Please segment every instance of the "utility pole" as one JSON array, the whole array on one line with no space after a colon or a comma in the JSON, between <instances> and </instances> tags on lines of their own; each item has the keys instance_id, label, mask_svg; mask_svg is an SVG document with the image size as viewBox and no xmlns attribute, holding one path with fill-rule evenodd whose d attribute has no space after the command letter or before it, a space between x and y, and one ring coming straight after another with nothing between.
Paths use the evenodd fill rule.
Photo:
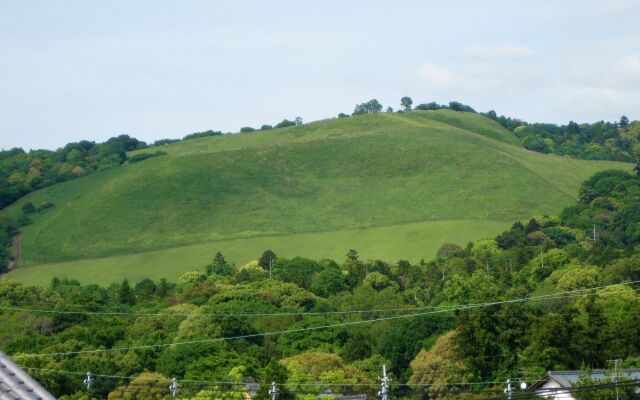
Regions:
<instances>
[{"instance_id":1,"label":"utility pole","mask_svg":"<svg viewBox=\"0 0 640 400\"><path fill-rule=\"evenodd\" d=\"M614 380L616 391L616 400L619 400L619 390L618 386L620 378L619 364L623 360L619 359L615 359L613 360L609 360L607 361L614 364Z\"/></svg>"},{"instance_id":2,"label":"utility pole","mask_svg":"<svg viewBox=\"0 0 640 400\"><path fill-rule=\"evenodd\" d=\"M593 241L596 242L597 240L596 230L596 226L594 223L593 230Z\"/></svg>"},{"instance_id":3,"label":"utility pole","mask_svg":"<svg viewBox=\"0 0 640 400\"><path fill-rule=\"evenodd\" d=\"M269 279L273 278L272 277L272 271L273 261L273 257L271 254L269 257Z\"/></svg>"},{"instance_id":4,"label":"utility pole","mask_svg":"<svg viewBox=\"0 0 640 400\"><path fill-rule=\"evenodd\" d=\"M94 382L94 379L92 377L90 372L87 372L86 377L83 381L83 382L86 386L87 390L90 390L93 382Z\"/></svg>"},{"instance_id":5,"label":"utility pole","mask_svg":"<svg viewBox=\"0 0 640 400\"><path fill-rule=\"evenodd\" d=\"M271 387L271 388L268 393L271 395L271 399L274 400L276 400L277 399L278 391L277 387L276 382L272 382Z\"/></svg>"},{"instance_id":6,"label":"utility pole","mask_svg":"<svg viewBox=\"0 0 640 400\"><path fill-rule=\"evenodd\" d=\"M382 378L379 378L381 382L381 389L378 393L379 397L380 395L381 400L388 400L389 398L389 384L390 380L387 375L386 369L386 365L383 365L383 374Z\"/></svg>"},{"instance_id":7,"label":"utility pole","mask_svg":"<svg viewBox=\"0 0 640 400\"><path fill-rule=\"evenodd\" d=\"M513 387L512 389L511 381L509 378L507 381L507 388L503 390L505 391L503 392L507 394L507 399L510 400L512 399Z\"/></svg>"},{"instance_id":8,"label":"utility pole","mask_svg":"<svg viewBox=\"0 0 640 400\"><path fill-rule=\"evenodd\" d=\"M177 393L178 387L178 385L175 377L174 379L173 377L171 385L169 387L169 391L170 389L173 398L175 398Z\"/></svg>"}]
</instances>

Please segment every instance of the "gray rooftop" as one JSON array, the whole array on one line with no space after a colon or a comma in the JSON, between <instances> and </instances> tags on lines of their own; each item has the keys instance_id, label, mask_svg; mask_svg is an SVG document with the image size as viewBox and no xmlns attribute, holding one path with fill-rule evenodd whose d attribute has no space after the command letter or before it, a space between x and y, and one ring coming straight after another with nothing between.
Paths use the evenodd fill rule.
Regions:
<instances>
[{"instance_id":1,"label":"gray rooftop","mask_svg":"<svg viewBox=\"0 0 640 400\"><path fill-rule=\"evenodd\" d=\"M0 351L0 400L55 400L55 397L53 396L37 382L13 362L10 358Z\"/></svg>"},{"instance_id":2,"label":"gray rooftop","mask_svg":"<svg viewBox=\"0 0 640 400\"><path fill-rule=\"evenodd\" d=\"M547 375L541 380L533 385L532 388L538 387L547 382L553 380L563 387L570 387L580 380L585 375L585 371L575 370L571 371L548 371ZM640 380L640 369L622 369L618 371L621 379L630 380ZM592 370L590 373L591 379L595 381L603 381L608 377L612 376L612 370Z\"/></svg>"}]
</instances>

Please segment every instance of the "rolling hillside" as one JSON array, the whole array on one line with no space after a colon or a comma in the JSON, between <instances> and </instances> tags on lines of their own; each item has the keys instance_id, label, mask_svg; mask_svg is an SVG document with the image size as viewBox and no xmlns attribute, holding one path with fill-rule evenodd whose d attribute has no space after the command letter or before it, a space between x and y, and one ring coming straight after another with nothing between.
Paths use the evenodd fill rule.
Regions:
<instances>
[{"instance_id":1,"label":"rolling hillside","mask_svg":"<svg viewBox=\"0 0 640 400\"><path fill-rule=\"evenodd\" d=\"M431 258L443 241L460 243L497 233L518 219L557 212L574 201L580 182L599 170L611 168L631 169L631 165L570 159L526 151L509 131L481 115L443 111L369 115L323 121L285 129L185 141L162 147L168 154L54 186L29 195L3 213L17 213L21 204L53 202L56 207L33 218L33 223L22 230L22 260L13 278L44 284L54 275L75 277L84 282L111 282L127 277L175 278L185 271L201 268L216 251L222 251L232 261L242 263L255 258L268 247L281 256L331 257L341 260L348 248L357 248L364 258L409 259Z\"/></svg>"}]
</instances>

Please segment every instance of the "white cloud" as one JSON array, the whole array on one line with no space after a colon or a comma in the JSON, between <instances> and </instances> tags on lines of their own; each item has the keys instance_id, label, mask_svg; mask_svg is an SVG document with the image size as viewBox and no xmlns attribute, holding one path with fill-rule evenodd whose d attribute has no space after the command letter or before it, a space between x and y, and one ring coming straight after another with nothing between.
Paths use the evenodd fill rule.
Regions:
<instances>
[{"instance_id":1,"label":"white cloud","mask_svg":"<svg viewBox=\"0 0 640 400\"><path fill-rule=\"evenodd\" d=\"M640 85L640 53L638 54L633 54L620 58L613 64L611 72L611 77L616 82L623 87L627 87L631 86Z\"/></svg>"},{"instance_id":2,"label":"white cloud","mask_svg":"<svg viewBox=\"0 0 640 400\"><path fill-rule=\"evenodd\" d=\"M637 105L640 101L640 53L630 53L611 62L593 65L589 63L577 64L574 70L560 76L556 89L558 93L557 102L557 108L573 115L575 119L581 119L587 121L598 119L610 119L617 115L627 114L637 118Z\"/></svg>"},{"instance_id":3,"label":"white cloud","mask_svg":"<svg viewBox=\"0 0 640 400\"><path fill-rule=\"evenodd\" d=\"M533 121L543 121L565 123L571 119L578 121L613 120L624 114L637 119L640 100L640 54L637 47L630 46L624 50L601 54L595 54L585 51L557 58L535 57L535 53L525 48L511 45L491 48L472 47L462 53L464 59L455 56L437 64L429 62L417 67L413 83L432 99L444 101L459 100L481 109L495 109L499 112ZM518 64L503 61L500 57L523 60L527 57L534 57L529 61Z\"/></svg>"},{"instance_id":4,"label":"white cloud","mask_svg":"<svg viewBox=\"0 0 640 400\"><path fill-rule=\"evenodd\" d=\"M466 58L477 61L493 61L522 60L530 59L535 56L536 53L528 47L520 45L510 44L504 44L496 46L489 46L473 45L466 48L463 52L463 54Z\"/></svg>"},{"instance_id":5,"label":"white cloud","mask_svg":"<svg viewBox=\"0 0 640 400\"><path fill-rule=\"evenodd\" d=\"M626 90L640 89L640 53L632 53L612 60L608 60L599 59L573 63L562 69L559 77L568 84L580 87L598 87L625 91Z\"/></svg>"},{"instance_id":6,"label":"white cloud","mask_svg":"<svg viewBox=\"0 0 640 400\"><path fill-rule=\"evenodd\" d=\"M537 63L520 64L517 68L507 61L512 60L521 61L535 57L535 52L527 47L513 44L505 44L496 46L483 46L477 45L468 47L461 52L442 63L427 62L418 67L414 76L414 82L422 90L434 98L448 101L453 99L473 103L480 107L482 103L486 104L495 101L495 99L513 96L517 93L528 93L540 86L540 79L545 80L547 71L543 71Z\"/></svg>"},{"instance_id":7,"label":"white cloud","mask_svg":"<svg viewBox=\"0 0 640 400\"><path fill-rule=\"evenodd\" d=\"M417 81L427 89L447 93L461 94L468 93L476 93L493 89L497 86L498 80L492 77L483 76L471 73L462 73L446 67L431 63L425 63L419 69L417 75Z\"/></svg>"},{"instance_id":8,"label":"white cloud","mask_svg":"<svg viewBox=\"0 0 640 400\"><path fill-rule=\"evenodd\" d=\"M553 113L560 111L564 115L569 115L574 119L580 121L594 121L600 119L608 120L624 114L633 115L636 110L635 104L640 103L640 93L605 87L594 87L584 86L582 87L570 87L560 92L556 104L552 105L557 111Z\"/></svg>"}]
</instances>

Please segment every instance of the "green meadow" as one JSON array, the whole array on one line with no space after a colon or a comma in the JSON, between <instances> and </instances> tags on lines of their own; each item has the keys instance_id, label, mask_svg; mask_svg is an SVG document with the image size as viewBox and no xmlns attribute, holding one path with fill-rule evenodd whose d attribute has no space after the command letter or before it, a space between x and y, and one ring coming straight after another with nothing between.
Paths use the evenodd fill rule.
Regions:
<instances>
[{"instance_id":1,"label":"green meadow","mask_svg":"<svg viewBox=\"0 0 640 400\"><path fill-rule=\"evenodd\" d=\"M102 283L122 279L172 277L203 266L216 251L222 251L231 262L244 263L269 248L284 256L330 257L341 260L348 248L358 249L364 258L429 260L444 241L462 244L469 240L492 235L516 221L535 215L556 213L574 202L580 183L597 171L613 168L632 169L630 164L572 159L526 151L512 133L491 120L477 114L441 110L398 114L384 113L326 120L289 128L189 140L161 147L166 155L59 184L28 195L1 213L16 214L24 203L54 202L54 208L34 216L32 224L22 228L22 259L12 278L42 283L59 274Z\"/></svg>"},{"instance_id":2,"label":"green meadow","mask_svg":"<svg viewBox=\"0 0 640 400\"><path fill-rule=\"evenodd\" d=\"M421 222L358 230L348 230L317 233L225 240L133 254L49 264L19 269L11 275L12 279L35 285L47 285L53 277L66 277L76 279L83 283L95 283L103 285L121 281L125 278L135 282L151 276L155 279L164 278L174 282L184 272L203 269L211 261L212 255L219 251L238 265L257 259L266 248L271 249L282 257L294 257L301 254L310 258L329 258L341 261L349 249L353 248L373 259L404 259L416 263L422 258L429 259L433 257L440 244L446 241L463 245L469 241L497 234L510 226L505 222L485 220L450 220L444 221Z\"/></svg>"}]
</instances>

